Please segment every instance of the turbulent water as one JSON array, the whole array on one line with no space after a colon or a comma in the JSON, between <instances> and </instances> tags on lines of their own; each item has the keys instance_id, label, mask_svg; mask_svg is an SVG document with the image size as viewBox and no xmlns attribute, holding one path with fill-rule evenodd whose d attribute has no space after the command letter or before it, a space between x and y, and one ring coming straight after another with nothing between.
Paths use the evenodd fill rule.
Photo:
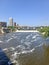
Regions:
<instances>
[{"instance_id":1,"label":"turbulent water","mask_svg":"<svg viewBox=\"0 0 49 65\"><path fill-rule=\"evenodd\" d=\"M10 65L10 63L14 63L13 64L15 63L15 65L49 65L49 46L48 48L49 44L49 38L44 39L40 34L41 33L31 32L17 32L15 33L11 33L0 36L0 65Z\"/></svg>"}]
</instances>

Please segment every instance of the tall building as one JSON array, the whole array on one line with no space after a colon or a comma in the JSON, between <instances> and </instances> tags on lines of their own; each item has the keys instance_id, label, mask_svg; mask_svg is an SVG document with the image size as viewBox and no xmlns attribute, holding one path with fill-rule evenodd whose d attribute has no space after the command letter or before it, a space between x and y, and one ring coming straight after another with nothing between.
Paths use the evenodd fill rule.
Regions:
<instances>
[{"instance_id":1,"label":"tall building","mask_svg":"<svg viewBox=\"0 0 49 65\"><path fill-rule=\"evenodd\" d=\"M0 27L7 27L7 23L5 22L0 22Z\"/></svg>"},{"instance_id":2,"label":"tall building","mask_svg":"<svg viewBox=\"0 0 49 65\"><path fill-rule=\"evenodd\" d=\"M13 18L11 16L9 19L9 26L13 26Z\"/></svg>"},{"instance_id":3,"label":"tall building","mask_svg":"<svg viewBox=\"0 0 49 65\"><path fill-rule=\"evenodd\" d=\"M14 22L14 26L16 26L16 22Z\"/></svg>"}]
</instances>

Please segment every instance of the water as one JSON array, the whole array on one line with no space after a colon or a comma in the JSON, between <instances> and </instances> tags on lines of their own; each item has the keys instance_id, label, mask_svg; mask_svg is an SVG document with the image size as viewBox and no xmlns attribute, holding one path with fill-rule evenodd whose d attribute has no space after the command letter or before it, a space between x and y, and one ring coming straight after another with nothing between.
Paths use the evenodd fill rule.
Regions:
<instances>
[{"instance_id":1,"label":"water","mask_svg":"<svg viewBox=\"0 0 49 65\"><path fill-rule=\"evenodd\" d=\"M9 65L9 63L13 63L14 64L15 62L15 65L49 65L49 38L44 39L40 34L41 33L31 32L20 32L22 33L18 32L16 33L11 33L1 36L0 37L0 65L5 65ZM2 62L3 64L1 64ZM5 63L6 64L4 64L4 63Z\"/></svg>"}]
</instances>

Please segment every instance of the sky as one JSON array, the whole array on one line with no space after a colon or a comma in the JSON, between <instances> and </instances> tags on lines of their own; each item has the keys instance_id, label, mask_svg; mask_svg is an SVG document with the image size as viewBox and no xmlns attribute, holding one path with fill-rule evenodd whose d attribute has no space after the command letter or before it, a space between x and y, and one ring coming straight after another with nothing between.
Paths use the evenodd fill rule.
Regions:
<instances>
[{"instance_id":1,"label":"sky","mask_svg":"<svg viewBox=\"0 0 49 65\"><path fill-rule=\"evenodd\" d=\"M0 0L0 21L4 21L8 23L9 23L9 17L12 17L14 22L15 22L20 25L34 26L39 26L43 25L41 26L45 25L49 25L49 0Z\"/></svg>"}]
</instances>

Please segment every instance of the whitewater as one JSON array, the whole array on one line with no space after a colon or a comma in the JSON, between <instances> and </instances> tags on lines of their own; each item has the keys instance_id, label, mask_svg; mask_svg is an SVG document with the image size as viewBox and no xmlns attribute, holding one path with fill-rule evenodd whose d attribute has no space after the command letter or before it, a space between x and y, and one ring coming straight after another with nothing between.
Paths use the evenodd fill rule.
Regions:
<instances>
[{"instance_id":1,"label":"whitewater","mask_svg":"<svg viewBox=\"0 0 49 65\"><path fill-rule=\"evenodd\" d=\"M37 49L35 48L38 48L44 45L46 42L48 43L49 41L47 42L48 39L49 39L48 37L47 39L44 39L39 32L14 32L16 33L11 33L1 36L0 37L0 53L3 52L5 52L10 59L11 62L15 62L15 60L18 64L18 61L14 59L19 58L17 57L21 54L26 54L35 53L33 52ZM2 59L5 60L3 59L4 57L4 55L3 57ZM9 64L9 59L8 62ZM9 56L10 54L10 58Z\"/></svg>"}]
</instances>

